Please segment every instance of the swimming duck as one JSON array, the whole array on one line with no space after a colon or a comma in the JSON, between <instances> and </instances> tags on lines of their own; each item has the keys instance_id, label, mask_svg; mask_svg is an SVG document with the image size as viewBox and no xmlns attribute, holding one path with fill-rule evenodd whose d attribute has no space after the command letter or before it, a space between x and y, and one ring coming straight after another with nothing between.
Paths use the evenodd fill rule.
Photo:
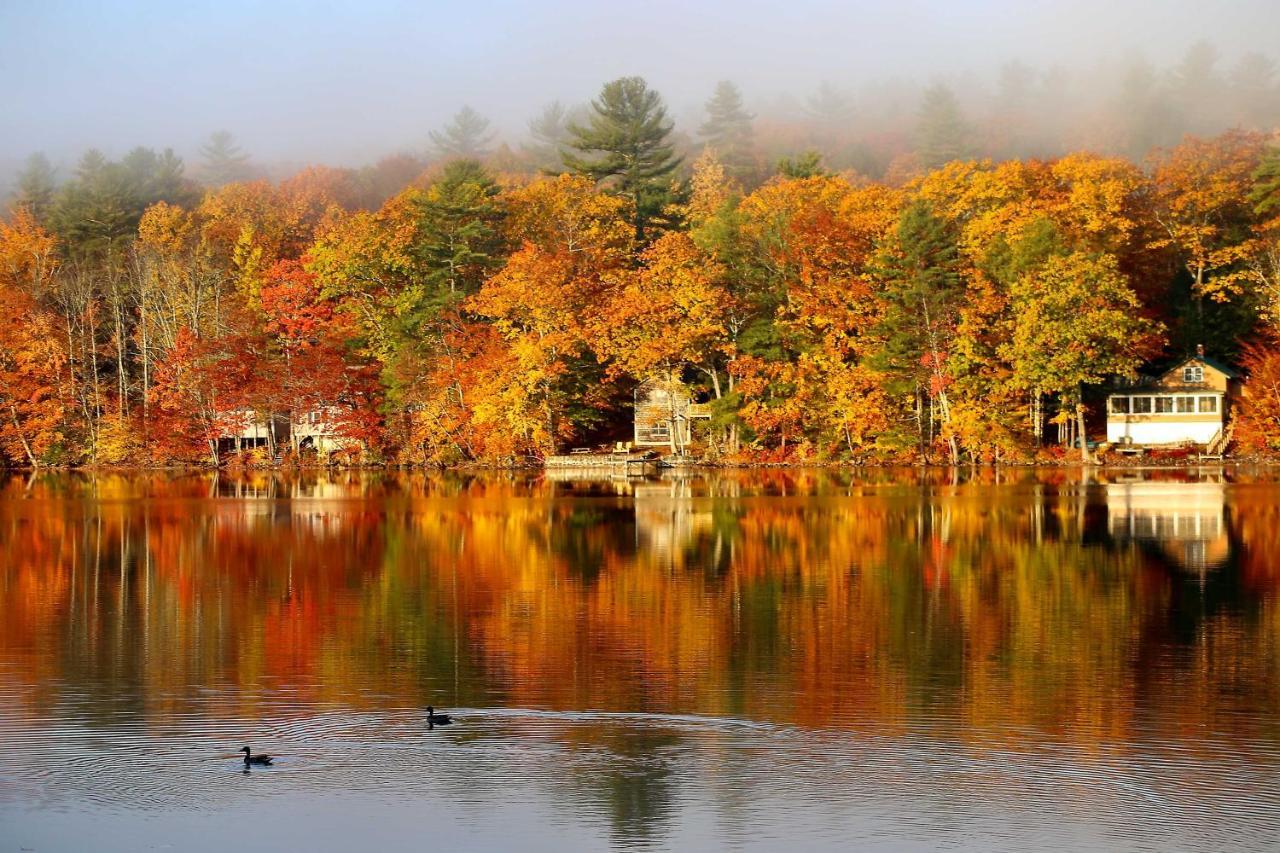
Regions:
<instances>
[{"instance_id":1,"label":"swimming duck","mask_svg":"<svg viewBox=\"0 0 1280 853\"><path fill-rule=\"evenodd\" d=\"M255 755L251 753L250 747L246 746L239 750L245 754L244 761L245 766L256 765L262 765L266 766L272 764L272 757L265 754L261 754Z\"/></svg>"},{"instance_id":2,"label":"swimming duck","mask_svg":"<svg viewBox=\"0 0 1280 853\"><path fill-rule=\"evenodd\" d=\"M440 725L450 725L453 721L450 715L446 714L436 714L432 706L427 706L428 716L428 720L429 726Z\"/></svg>"}]
</instances>

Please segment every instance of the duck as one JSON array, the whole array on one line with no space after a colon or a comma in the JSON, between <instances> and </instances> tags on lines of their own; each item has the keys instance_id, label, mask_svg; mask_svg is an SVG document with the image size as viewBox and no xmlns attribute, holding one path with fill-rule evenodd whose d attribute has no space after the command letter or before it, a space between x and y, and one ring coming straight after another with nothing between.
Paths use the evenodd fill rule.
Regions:
<instances>
[{"instance_id":1,"label":"duck","mask_svg":"<svg viewBox=\"0 0 1280 853\"><path fill-rule=\"evenodd\" d=\"M262 754L255 755L251 753L250 747L246 746L239 751L244 753L244 762L245 766L256 765L268 766L272 764L272 758L270 755Z\"/></svg>"},{"instance_id":2,"label":"duck","mask_svg":"<svg viewBox=\"0 0 1280 853\"><path fill-rule=\"evenodd\" d=\"M446 714L436 714L432 706L427 706L429 727L436 725L450 725L453 721L450 715Z\"/></svg>"}]
</instances>

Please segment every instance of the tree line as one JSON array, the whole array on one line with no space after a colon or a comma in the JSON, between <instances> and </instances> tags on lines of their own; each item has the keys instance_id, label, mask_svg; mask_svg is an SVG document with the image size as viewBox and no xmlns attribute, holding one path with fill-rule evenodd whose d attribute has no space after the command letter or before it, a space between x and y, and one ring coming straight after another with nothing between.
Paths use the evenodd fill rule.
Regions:
<instances>
[{"instance_id":1,"label":"tree line","mask_svg":"<svg viewBox=\"0 0 1280 853\"><path fill-rule=\"evenodd\" d=\"M404 156L358 170L311 167L278 183L259 178L230 135L216 134L203 151L206 186L195 183L174 153L137 149L116 162L90 151L70 180L56 186L47 163L33 157L0 234L0 451L14 465L222 462L217 438L236 430L235 417L323 411L356 459L418 464L507 461L627 436L634 384L656 378L693 387L712 413L698 440L710 458L748 461L1021 461L1057 454L1086 435L1099 384L1186 355L1198 344L1257 376L1237 415L1240 441L1258 450L1280 450L1280 364L1274 336L1280 325L1280 145L1257 131L1235 130L1154 150L1141 162L1080 151L1052 159L969 160L957 141L965 131L942 93L927 107L937 163L914 162L879 180L829 166L823 150L793 151L762 174L753 118L733 83L720 84L708 102L696 157L684 157L663 99L641 77L609 81L584 113L553 107L531 129L538 174L491 150L488 122L468 108L432 137L438 160L428 166Z\"/></svg>"}]
</instances>

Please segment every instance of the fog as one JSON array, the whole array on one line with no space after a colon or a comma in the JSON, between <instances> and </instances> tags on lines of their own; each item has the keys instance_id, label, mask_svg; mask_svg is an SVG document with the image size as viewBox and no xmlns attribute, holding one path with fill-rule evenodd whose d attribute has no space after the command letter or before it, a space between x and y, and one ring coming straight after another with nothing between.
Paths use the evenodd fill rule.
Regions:
<instances>
[{"instance_id":1,"label":"fog","mask_svg":"<svg viewBox=\"0 0 1280 853\"><path fill-rule=\"evenodd\" d=\"M526 136L527 121L552 99L571 104L587 101L605 80L640 74L663 94L680 131L693 135L715 81L733 79L760 121L813 121L805 105L822 83L848 98L850 133L907 132L924 85L947 83L973 121L981 122L995 99L1009 96L1011 74L1046 124L1028 136L1029 154L1068 145L1108 146L1106 133L1071 137L1066 114L1092 117L1129 108L1117 100L1138 85L1154 91L1175 77L1189 49L1205 39L1215 51L1194 73L1216 75L1219 87L1205 87L1205 105L1182 103L1163 134L1243 123L1274 127L1275 68L1250 53L1277 60L1280 5L1273 0L1056 0L903 0L899 2L751 2L607 4L565 0L542 2L296 2L86 3L0 1L0 176L6 177L33 151L44 151L64 178L88 147L116 157L136 145L174 149L191 164L211 131L228 129L255 161L275 174L306 162L356 166L397 151L425 152L432 131L466 103L490 119L501 140L515 146ZM1239 87L1243 67L1252 87L1265 77L1263 104L1247 114L1222 108L1222 92ZM1182 97L1196 87L1183 79Z\"/></svg>"}]
</instances>

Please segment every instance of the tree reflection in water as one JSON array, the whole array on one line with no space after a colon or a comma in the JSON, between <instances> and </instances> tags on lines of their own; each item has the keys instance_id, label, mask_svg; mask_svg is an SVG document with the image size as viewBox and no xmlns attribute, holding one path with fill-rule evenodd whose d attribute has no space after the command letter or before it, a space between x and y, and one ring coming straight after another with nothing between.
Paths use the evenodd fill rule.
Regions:
<instances>
[{"instance_id":1,"label":"tree reflection in water","mask_svg":"<svg viewBox=\"0 0 1280 853\"><path fill-rule=\"evenodd\" d=\"M759 471L604 481L531 474L260 473L111 475L66 474L8 478L0 487L0 668L6 679L3 695L33 727L54 719L107 730L124 725L158 725L182 715L245 719L425 707L692 714L835 731L858 737L925 735L983 750L1066 742L1094 752L1172 743L1192 752L1229 746L1246 760L1273 762L1280 742L1280 612L1276 605L1280 489L1267 476L1213 469L1140 473L1066 470ZM580 798L608 812L619 842L660 842L684 783L667 757L685 736L654 723L625 728L586 721L560 736L612 756L610 762L571 779ZM743 793L728 785L721 798L730 810Z\"/></svg>"}]
</instances>

